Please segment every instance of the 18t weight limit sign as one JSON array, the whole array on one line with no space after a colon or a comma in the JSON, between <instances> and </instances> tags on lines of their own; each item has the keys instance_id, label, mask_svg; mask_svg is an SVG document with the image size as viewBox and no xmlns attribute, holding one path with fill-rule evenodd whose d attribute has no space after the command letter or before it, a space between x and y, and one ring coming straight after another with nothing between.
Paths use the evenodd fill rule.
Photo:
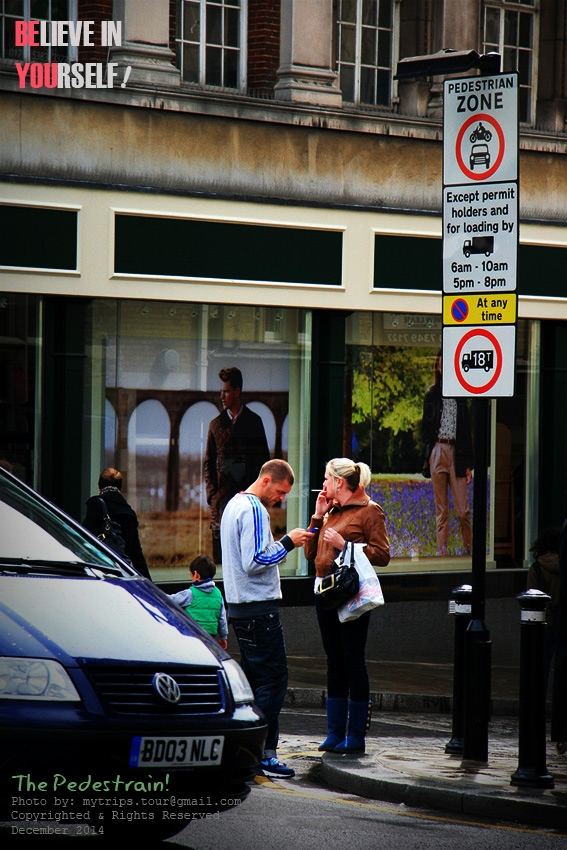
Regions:
<instances>
[{"instance_id":1,"label":"18t weight limit sign","mask_svg":"<svg viewBox=\"0 0 567 850\"><path fill-rule=\"evenodd\" d=\"M443 371L442 394L447 397L508 397L514 395L514 375L515 325L489 327L471 327L466 330L459 327L443 327Z\"/></svg>"}]
</instances>

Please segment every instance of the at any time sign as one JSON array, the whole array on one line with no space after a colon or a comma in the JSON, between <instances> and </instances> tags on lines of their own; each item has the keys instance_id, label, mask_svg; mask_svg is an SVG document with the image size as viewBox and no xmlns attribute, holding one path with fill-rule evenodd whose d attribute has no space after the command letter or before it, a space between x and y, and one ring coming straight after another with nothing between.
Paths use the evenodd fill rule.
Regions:
<instances>
[{"instance_id":1,"label":"at any time sign","mask_svg":"<svg viewBox=\"0 0 567 850\"><path fill-rule=\"evenodd\" d=\"M518 128L517 109L518 85L518 73L448 79L444 84L444 151L443 182L445 186L492 182L513 181L517 179Z\"/></svg>"}]
</instances>

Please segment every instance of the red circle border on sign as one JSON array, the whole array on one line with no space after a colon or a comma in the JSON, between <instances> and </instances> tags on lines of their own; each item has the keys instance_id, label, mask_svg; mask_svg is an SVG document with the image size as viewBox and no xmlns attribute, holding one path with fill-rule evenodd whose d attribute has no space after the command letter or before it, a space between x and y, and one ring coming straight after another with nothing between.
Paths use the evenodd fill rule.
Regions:
<instances>
[{"instance_id":1,"label":"red circle border on sign","mask_svg":"<svg viewBox=\"0 0 567 850\"><path fill-rule=\"evenodd\" d=\"M476 328L469 331L462 337L456 348L454 356L454 368L457 379L463 388L477 395L490 390L495 384L500 376L502 370L503 362L502 350L498 339L485 329L480 329ZM459 364L461 351L465 344L471 337L476 335L486 337L494 346L497 358L497 364L495 373L485 385L476 387L468 383L460 372Z\"/></svg>"},{"instance_id":2,"label":"red circle border on sign","mask_svg":"<svg viewBox=\"0 0 567 850\"><path fill-rule=\"evenodd\" d=\"M456 159L459 167L465 176L477 181L484 180L490 177L497 171L501 164L504 155L505 147L505 140L503 131L500 125L491 115L484 113L478 113L469 117L462 126L457 136L455 144ZM463 135L471 124L481 120L487 121L493 127L497 134L500 147L498 155L492 167L481 174L476 174L466 166L463 160L461 152L461 144Z\"/></svg>"}]
</instances>

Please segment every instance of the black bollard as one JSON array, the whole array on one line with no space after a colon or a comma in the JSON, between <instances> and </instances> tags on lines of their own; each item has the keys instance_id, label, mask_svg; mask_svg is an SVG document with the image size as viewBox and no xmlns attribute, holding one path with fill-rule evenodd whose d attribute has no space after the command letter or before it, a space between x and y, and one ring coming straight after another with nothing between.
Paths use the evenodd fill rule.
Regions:
<instances>
[{"instance_id":1,"label":"black bollard","mask_svg":"<svg viewBox=\"0 0 567 850\"><path fill-rule=\"evenodd\" d=\"M467 584L452 589L449 605L449 614L455 616L454 644L452 726L452 736L445 748L445 752L451 754L463 754L463 719L465 679L464 671L465 633L471 617L471 606L472 586Z\"/></svg>"},{"instance_id":2,"label":"black bollard","mask_svg":"<svg viewBox=\"0 0 567 850\"><path fill-rule=\"evenodd\" d=\"M551 597L533 588L517 596L521 607L520 684L519 725L519 758L517 770L512 774L511 785L545 788L554 787L554 778L547 772L546 759L546 739L544 645L546 622L545 608Z\"/></svg>"},{"instance_id":3,"label":"black bollard","mask_svg":"<svg viewBox=\"0 0 567 850\"><path fill-rule=\"evenodd\" d=\"M472 762L488 763L488 731L491 707L491 652L492 644L489 638L489 633L483 620L474 617L474 598L473 600L471 618L465 633L465 649L464 656L465 678L463 722L463 763Z\"/></svg>"}]
</instances>

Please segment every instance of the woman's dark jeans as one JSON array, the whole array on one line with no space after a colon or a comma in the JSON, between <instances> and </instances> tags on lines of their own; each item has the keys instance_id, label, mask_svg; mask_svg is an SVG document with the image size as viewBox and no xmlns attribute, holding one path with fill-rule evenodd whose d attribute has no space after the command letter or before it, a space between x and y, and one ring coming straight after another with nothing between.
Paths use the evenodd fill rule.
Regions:
<instances>
[{"instance_id":1,"label":"woman's dark jeans","mask_svg":"<svg viewBox=\"0 0 567 850\"><path fill-rule=\"evenodd\" d=\"M268 731L265 747L265 751L276 750L279 737L279 714L284 702L287 689L288 675L285 645L279 612L248 618L232 618L231 622L238 641L241 658L240 664L251 685L256 703L266 716Z\"/></svg>"},{"instance_id":2,"label":"woman's dark jeans","mask_svg":"<svg viewBox=\"0 0 567 850\"><path fill-rule=\"evenodd\" d=\"M324 610L316 598L315 606L324 649L327 656L327 693L329 697L347 698L359 702L369 702L369 682L365 657L365 652L370 616L370 611L351 622L340 623L336 609L329 611Z\"/></svg>"}]
</instances>

